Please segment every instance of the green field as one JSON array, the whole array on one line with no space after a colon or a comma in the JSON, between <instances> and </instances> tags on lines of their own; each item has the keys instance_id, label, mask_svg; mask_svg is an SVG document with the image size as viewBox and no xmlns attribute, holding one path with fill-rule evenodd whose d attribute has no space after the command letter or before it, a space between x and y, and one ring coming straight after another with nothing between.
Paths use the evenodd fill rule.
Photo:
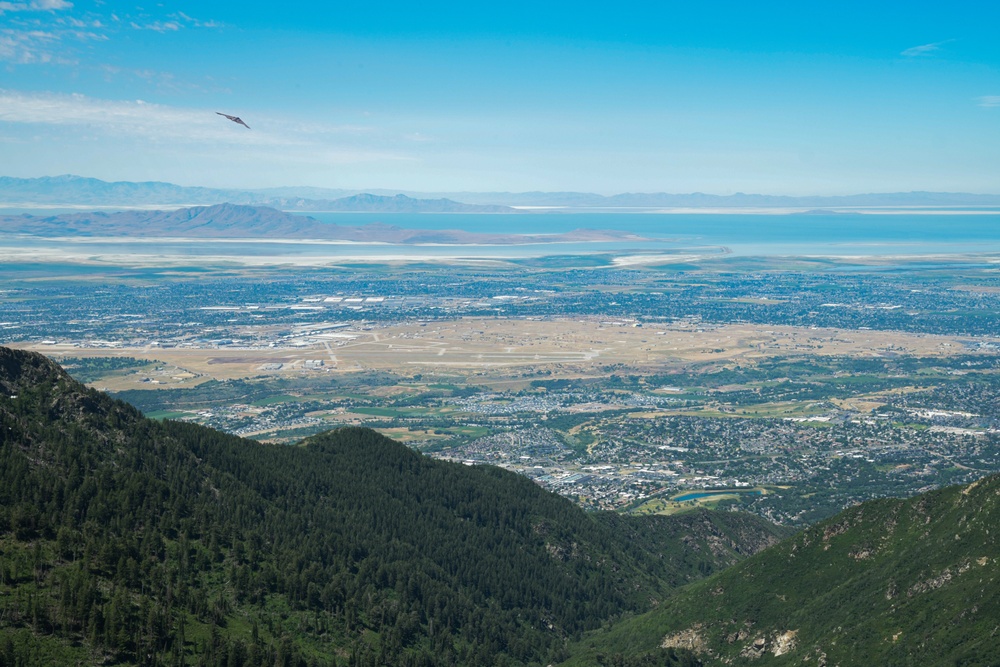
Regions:
<instances>
[{"instance_id":1,"label":"green field","mask_svg":"<svg viewBox=\"0 0 1000 667\"><path fill-rule=\"evenodd\" d=\"M766 494L768 490L761 488L754 488L750 489L731 489L721 490L717 493L705 492L712 494L686 500L676 500L692 491L686 491L675 494L671 497L659 496L648 500L629 511L630 514L643 515L673 515L691 511L700 508L714 509L721 503L725 501L741 501L747 494Z\"/></svg>"}]
</instances>

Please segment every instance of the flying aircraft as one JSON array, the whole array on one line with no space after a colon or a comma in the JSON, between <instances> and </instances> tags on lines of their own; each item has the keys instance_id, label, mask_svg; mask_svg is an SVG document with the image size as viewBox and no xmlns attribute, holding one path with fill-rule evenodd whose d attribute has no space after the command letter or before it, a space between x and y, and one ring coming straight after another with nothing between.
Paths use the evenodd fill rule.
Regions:
<instances>
[{"instance_id":1,"label":"flying aircraft","mask_svg":"<svg viewBox=\"0 0 1000 667\"><path fill-rule=\"evenodd\" d=\"M232 121L241 125L242 125L248 129L250 128L242 119L237 116L234 116L219 112L215 112L219 115L223 116Z\"/></svg>"}]
</instances>

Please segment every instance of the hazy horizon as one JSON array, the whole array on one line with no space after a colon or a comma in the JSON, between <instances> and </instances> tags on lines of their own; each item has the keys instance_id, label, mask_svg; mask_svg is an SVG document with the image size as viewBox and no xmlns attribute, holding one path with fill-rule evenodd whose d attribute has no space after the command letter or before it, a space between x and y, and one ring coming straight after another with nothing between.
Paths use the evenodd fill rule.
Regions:
<instances>
[{"instance_id":1,"label":"hazy horizon","mask_svg":"<svg viewBox=\"0 0 1000 667\"><path fill-rule=\"evenodd\" d=\"M317 194L332 193L345 197L351 195L345 193L384 195L388 193L409 196L443 196L463 194L518 195L588 195L609 198L626 195L701 196L716 198L757 197L798 199L843 198L874 196L913 195L983 196L987 197L1000 196L1000 193L963 191L925 190L893 191L856 191L833 194L808 193L792 194L785 192L729 192L725 193L701 191L641 191L637 190L603 191L526 189L522 190L417 190L391 186L355 187L328 187L289 182L270 186L254 187L236 185L224 187L217 187L198 182L186 182L154 179L144 180L109 180L83 174L61 173L26 177L0 173L0 179L17 179L25 181L40 181L49 180L57 182L98 181L108 185L167 185L187 189L230 190L236 192L252 192L277 193L281 191L300 192L313 191ZM305 197L301 194L289 194L295 197ZM0 201L0 207L6 205Z\"/></svg>"}]
</instances>

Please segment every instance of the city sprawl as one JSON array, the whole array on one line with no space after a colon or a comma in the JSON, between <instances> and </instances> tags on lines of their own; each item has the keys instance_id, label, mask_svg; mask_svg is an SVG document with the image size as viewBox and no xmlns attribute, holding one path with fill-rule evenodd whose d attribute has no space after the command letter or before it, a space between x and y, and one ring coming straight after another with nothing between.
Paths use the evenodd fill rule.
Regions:
<instances>
[{"instance_id":1,"label":"city sprawl","mask_svg":"<svg viewBox=\"0 0 1000 667\"><path fill-rule=\"evenodd\" d=\"M438 458L510 468L588 507L644 513L675 513L700 504L745 509L785 524L810 523L867 498L910 494L1000 470L1000 277L994 264L978 259L927 262L728 258L691 264L614 267L582 257L515 263L279 269L214 268L130 269L76 266L63 276L29 266L9 267L0 296L0 343L39 350L61 361L74 376L129 402L153 417L194 421L251 438L292 443L303 436L347 424L365 424Z\"/></svg>"}]
</instances>

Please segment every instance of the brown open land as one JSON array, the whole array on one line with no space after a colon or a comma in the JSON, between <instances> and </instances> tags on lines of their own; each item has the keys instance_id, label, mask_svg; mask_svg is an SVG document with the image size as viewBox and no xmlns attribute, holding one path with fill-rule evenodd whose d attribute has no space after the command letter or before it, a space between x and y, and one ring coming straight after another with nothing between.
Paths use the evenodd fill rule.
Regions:
<instances>
[{"instance_id":1,"label":"brown open land","mask_svg":"<svg viewBox=\"0 0 1000 667\"><path fill-rule=\"evenodd\" d=\"M640 372L663 372L696 363L753 365L757 359L778 356L945 356L969 352L959 337L866 330L855 331L741 324L715 325L693 322L637 326L633 322L602 319L510 319L464 318L381 326L338 328L334 334L322 334L321 327L303 328L293 336L252 348L143 347L84 347L44 344L24 346L55 357L124 356L162 360L168 366L154 376L145 372L100 382L109 389L148 388L198 384L210 378L227 379L296 373L350 373L362 371L386 371L405 376L418 375L468 378L479 384L501 384L514 387L544 373L547 378L576 378L606 374L609 366ZM247 329L247 337L266 338L266 332Z\"/></svg>"}]
</instances>

